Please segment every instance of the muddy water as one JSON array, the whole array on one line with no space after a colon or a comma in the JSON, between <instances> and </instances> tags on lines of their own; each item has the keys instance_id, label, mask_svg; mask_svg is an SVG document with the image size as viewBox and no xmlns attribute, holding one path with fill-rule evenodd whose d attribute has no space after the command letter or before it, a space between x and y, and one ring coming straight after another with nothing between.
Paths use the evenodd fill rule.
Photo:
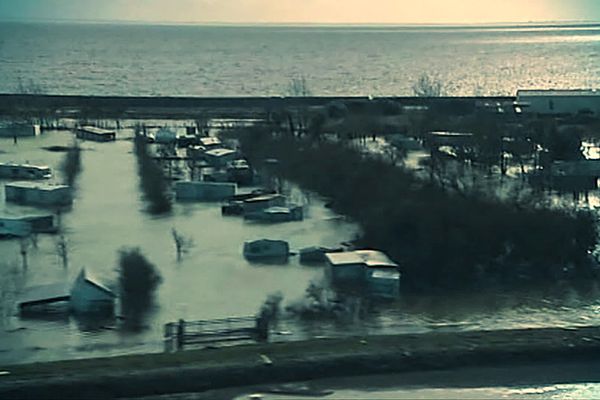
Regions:
<instances>
[{"instance_id":1,"label":"muddy water","mask_svg":"<svg viewBox=\"0 0 600 400\"><path fill-rule=\"evenodd\" d=\"M38 248L29 250L29 266L22 279L25 286L73 280L83 266L108 285L114 283L118 250L124 246L138 246L159 269L164 279L157 295L157 305L147 320L145 329L139 332L127 332L115 321L84 321L58 314L34 319L23 319L11 313L3 319L0 328L0 364L145 352L162 351L162 328L164 323L180 318L195 319L250 315L256 312L269 293L281 291L286 306L301 299L309 282L323 280L323 268L302 266L293 256L287 265L251 265L243 259L241 252L243 241L264 237L289 240L292 250L315 244L334 245L352 238L357 227L340 219L323 205L323 201L312 194L305 221L273 225L252 224L235 217L221 217L219 203L198 203L176 204L170 216L152 217L146 213L139 193L135 161L132 154L131 131L119 131L119 141L111 143L81 142L83 170L78 180L76 198L72 209L62 215L62 223L69 247L69 267L64 269L56 251L56 236L40 234ZM597 289L593 288L584 293L568 288L553 287L544 291L513 293L489 293L482 296L425 297L400 300L394 303L379 303L360 298L351 299L351 313L340 321L321 320L301 324L292 319L284 319L276 329L273 340L289 340L319 336L328 336L426 332L434 330L464 330L593 325L600 323L600 302ZM11 139L0 139L0 160L40 163L56 168L65 154L42 150L44 146L69 145L74 138L71 132L53 131L36 138L21 138L15 146ZM0 240L0 268L5 282L9 280L7 270L21 265L18 240ZM170 231L173 227L194 240L195 246L177 263ZM0 214L38 214L41 210L4 203L3 185L0 189Z\"/></svg>"},{"instance_id":2,"label":"muddy water","mask_svg":"<svg viewBox=\"0 0 600 400\"><path fill-rule=\"evenodd\" d=\"M236 217L221 217L220 203L198 203L176 204L171 215L153 218L144 211L144 204L140 197L134 157L131 153L132 143L126 139L111 143L82 142L83 170L79 178L76 199L71 210L63 214L62 222L69 246L69 267L65 270L56 252L56 236L40 234L38 248L29 250L29 267L25 274L25 285L32 285L72 280L83 266L103 282L114 283L117 252L122 246L139 246L149 259L157 265L164 279L157 296L158 306L149 320L147 329L137 334L123 333L110 322L105 326L88 328L80 321L68 318L23 320L13 316L5 320L0 336L0 363L6 363L112 354L133 351L161 351L162 323L180 318L200 319L254 314L269 293L280 291L287 300L300 297L310 281L321 277L321 268L300 266L294 257L287 265L250 265L242 256L243 241L265 237L288 240L292 250L315 244L335 244L352 237L355 228L350 224L342 222L322 206L320 199L312 198L307 217L303 222L268 225L246 222ZM71 144L73 133L49 132L38 138L19 139L18 145L13 145L12 139L0 139L0 161L25 161L46 164L56 169L65 153L47 152L40 147ZM19 242L15 240L0 241L0 266L6 270L11 265L20 266ZM194 240L195 246L177 263L171 232L173 227ZM13 214L40 212L35 209L6 204L1 190L0 212Z\"/></svg>"}]
</instances>

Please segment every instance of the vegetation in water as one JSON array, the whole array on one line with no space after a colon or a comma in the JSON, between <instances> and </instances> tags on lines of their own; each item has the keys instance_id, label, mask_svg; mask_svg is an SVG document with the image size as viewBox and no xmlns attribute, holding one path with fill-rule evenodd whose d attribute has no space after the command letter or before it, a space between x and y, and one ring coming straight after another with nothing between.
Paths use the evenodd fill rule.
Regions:
<instances>
[{"instance_id":1,"label":"vegetation in water","mask_svg":"<svg viewBox=\"0 0 600 400\"><path fill-rule=\"evenodd\" d=\"M118 282L122 312L127 321L137 322L148 310L153 303L155 291L163 280L155 265L146 258L139 248L125 248L120 250L119 255L119 262L117 270L118 276Z\"/></svg>"},{"instance_id":2,"label":"vegetation in water","mask_svg":"<svg viewBox=\"0 0 600 400\"><path fill-rule=\"evenodd\" d=\"M365 155L354 149L339 142L302 140L293 135L274 135L266 131L254 131L242 137L242 150L259 165L259 160L270 158L280 159L274 172L330 199L335 211L351 217L360 224L363 233L355 240L358 246L383 250L400 264L404 274L402 282L411 290L433 289L478 288L484 283L497 284L519 281L539 282L571 277L588 277L596 273L590 254L596 243L597 236L594 217L589 212L549 207L533 194L516 193L503 199L477 191L458 191L443 187L433 181L419 179L411 172L378 158Z\"/></svg>"}]
</instances>

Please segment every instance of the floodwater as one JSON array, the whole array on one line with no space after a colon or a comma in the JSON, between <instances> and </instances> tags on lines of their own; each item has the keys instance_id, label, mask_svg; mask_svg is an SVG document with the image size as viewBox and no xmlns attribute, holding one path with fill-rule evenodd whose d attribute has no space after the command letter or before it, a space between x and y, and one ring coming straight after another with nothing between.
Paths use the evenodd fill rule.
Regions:
<instances>
[{"instance_id":1,"label":"floodwater","mask_svg":"<svg viewBox=\"0 0 600 400\"><path fill-rule=\"evenodd\" d=\"M261 238L283 239L289 241L292 250L311 245L333 246L353 238L358 227L332 213L316 195L310 195L305 221L270 225L246 222L238 217L222 217L219 203L191 203L175 204L172 214L158 217L147 215L140 194L130 130L118 131L118 141L110 143L81 142L83 170L77 181L77 194L72 209L63 213L61 219L69 250L69 267L64 269L56 250L57 235L39 235L38 249L30 247L28 254L28 268L23 274L23 286L72 281L83 266L110 287L116 281L117 250L127 246L138 246L151 262L155 263L164 279L157 293L157 306L148 316L144 329L137 332L127 331L116 321L84 321L61 314L53 314L43 318L22 319L11 310L0 322L0 365L25 362L162 351L163 324L181 318L190 320L254 315L269 294L279 292L283 294L283 307L302 302L309 282L323 282L323 266L301 266L295 256L285 265L249 264L242 256L243 241ZM401 333L559 326L572 327L600 324L600 291L593 284L585 291L560 286L515 293L490 293L468 296L402 298L395 302L378 302L362 297L350 297L349 313L338 320L322 319L306 323L287 313L275 329L273 340L294 340L302 338ZM45 151L42 147L72 144L73 132L51 131L34 138L20 138L16 146L11 138L0 138L0 161L16 161L47 164L56 170L65 153ZM18 240L2 240L0 244L0 272L4 277L1 289L5 291L12 280L8 271L21 266ZM171 232L172 227L194 239L195 246L177 263ZM43 213L43 210L4 203L3 185L0 189L0 212L13 215Z\"/></svg>"},{"instance_id":2,"label":"floodwater","mask_svg":"<svg viewBox=\"0 0 600 400\"><path fill-rule=\"evenodd\" d=\"M314 26L174 26L44 23L0 23L0 92L37 91L54 94L159 96L269 96L290 95L289 84L293 77L304 76L313 95L360 95L384 96L413 95L412 87L422 73L427 73L444 82L444 92L449 95L514 95L517 89L583 88L600 87L600 25L490 27Z\"/></svg>"},{"instance_id":3,"label":"floodwater","mask_svg":"<svg viewBox=\"0 0 600 400\"><path fill-rule=\"evenodd\" d=\"M62 214L62 222L69 249L69 267L65 270L56 251L57 235L39 235L38 249L31 248L29 252L29 266L25 274L25 286L73 280L83 266L108 285L114 283L118 249L138 245L150 261L156 264L164 279L157 296L158 306L149 319L147 329L137 334L123 332L108 321L106 326L88 328L80 321L73 319L24 320L13 316L5 320L0 333L0 364L121 353L135 351L161 351L162 324L175 319L203 319L233 316L254 315L268 294L280 291L287 300L300 297L310 281L321 278L321 268L300 266L294 256L287 265L269 265L249 264L242 256L243 241L262 238L283 239L289 241L292 250L315 244L336 244L353 236L356 227L337 219L315 196L308 207L308 218L301 222L269 225L245 222L240 217L221 217L220 203L194 203L176 204L171 215L156 217L146 214L140 195L131 140L119 140L111 143L81 142L83 170L78 180L76 198L71 210ZM20 138L16 146L11 139L0 139L0 161L16 161L47 164L56 170L65 154L41 150L42 146L71 144L74 133L50 131L37 138ZM4 275L12 265L21 266L18 240L0 240L0 267ZM178 264L171 234L172 228L193 239L195 245ZM34 214L43 211L4 203L3 186L0 193L0 212L16 214L20 212ZM132 134L119 132L119 138Z\"/></svg>"}]
</instances>

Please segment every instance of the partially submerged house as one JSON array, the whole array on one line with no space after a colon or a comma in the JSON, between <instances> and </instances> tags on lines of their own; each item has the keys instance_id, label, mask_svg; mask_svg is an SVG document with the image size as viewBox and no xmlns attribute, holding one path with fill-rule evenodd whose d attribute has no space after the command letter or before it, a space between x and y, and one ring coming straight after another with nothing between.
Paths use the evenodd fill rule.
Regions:
<instances>
[{"instance_id":1,"label":"partially submerged house","mask_svg":"<svg viewBox=\"0 0 600 400\"><path fill-rule=\"evenodd\" d=\"M113 130L109 130L96 127L92 126L82 126L77 129L76 136L77 138L94 141L101 142L105 142L112 141L116 140L116 132Z\"/></svg>"},{"instance_id":2,"label":"partially submerged house","mask_svg":"<svg viewBox=\"0 0 600 400\"><path fill-rule=\"evenodd\" d=\"M45 206L66 206L72 204L73 199L72 195L72 191L69 186L56 184L44 183L22 182L5 183L5 197L7 201L23 204Z\"/></svg>"},{"instance_id":3,"label":"partially submerged house","mask_svg":"<svg viewBox=\"0 0 600 400\"><path fill-rule=\"evenodd\" d=\"M53 233L57 231L54 221L54 215L40 215L38 216L28 216L14 217L8 216L0 217L0 237L26 237L34 233Z\"/></svg>"},{"instance_id":4,"label":"partially submerged house","mask_svg":"<svg viewBox=\"0 0 600 400\"><path fill-rule=\"evenodd\" d=\"M85 272L83 268L71 286L64 283L59 283L34 286L25 289L18 301L19 310L23 313L34 309L34 307L49 305L62 302L67 302L70 310L76 313L113 313L114 307L116 297L114 293Z\"/></svg>"},{"instance_id":5,"label":"partially submerged house","mask_svg":"<svg viewBox=\"0 0 600 400\"><path fill-rule=\"evenodd\" d=\"M234 183L213 182L199 181L180 181L175 183L175 191L177 200L200 201L221 201L229 198L235 195L236 189L236 184Z\"/></svg>"},{"instance_id":6,"label":"partially submerged house","mask_svg":"<svg viewBox=\"0 0 600 400\"><path fill-rule=\"evenodd\" d=\"M41 130L39 125L33 124L26 122L14 122L8 123L0 124L0 137L20 137L37 136L41 134Z\"/></svg>"},{"instance_id":7,"label":"partially submerged house","mask_svg":"<svg viewBox=\"0 0 600 400\"><path fill-rule=\"evenodd\" d=\"M77 313L113 313L116 295L109 289L103 285L97 280L86 273L85 269L82 269L72 286L70 293L70 306L71 310Z\"/></svg>"},{"instance_id":8,"label":"partially submerged house","mask_svg":"<svg viewBox=\"0 0 600 400\"><path fill-rule=\"evenodd\" d=\"M11 179L47 179L51 177L51 169L47 166L29 164L9 163L0 163L0 178Z\"/></svg>"},{"instance_id":9,"label":"partially submerged house","mask_svg":"<svg viewBox=\"0 0 600 400\"><path fill-rule=\"evenodd\" d=\"M273 259L286 258L289 256L289 244L285 241L281 240L261 239L260 240L248 241L244 243L243 252L244 257L249 260Z\"/></svg>"},{"instance_id":10,"label":"partially submerged house","mask_svg":"<svg viewBox=\"0 0 600 400\"><path fill-rule=\"evenodd\" d=\"M398 269L398 265L392 261L382 252L374 250L357 250L351 251L325 254L328 264L328 274L333 284L345 283L349 283L361 285L371 294L378 297L391 298L395 298L399 295L400 285L400 273Z\"/></svg>"}]
</instances>

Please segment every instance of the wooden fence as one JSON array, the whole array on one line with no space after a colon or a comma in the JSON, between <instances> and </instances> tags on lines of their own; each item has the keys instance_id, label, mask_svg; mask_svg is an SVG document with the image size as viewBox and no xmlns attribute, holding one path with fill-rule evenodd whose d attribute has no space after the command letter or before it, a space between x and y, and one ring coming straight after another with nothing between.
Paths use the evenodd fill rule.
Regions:
<instances>
[{"instance_id":1,"label":"wooden fence","mask_svg":"<svg viewBox=\"0 0 600 400\"><path fill-rule=\"evenodd\" d=\"M164 333L165 351L169 352L172 351L182 350L187 346L211 345L231 342L248 341L254 341L263 342L268 341L269 331L269 324L267 318L249 316L247 317L235 317L220 319L209 320L187 321L181 319L176 322L170 322L165 325Z\"/></svg>"}]
</instances>

